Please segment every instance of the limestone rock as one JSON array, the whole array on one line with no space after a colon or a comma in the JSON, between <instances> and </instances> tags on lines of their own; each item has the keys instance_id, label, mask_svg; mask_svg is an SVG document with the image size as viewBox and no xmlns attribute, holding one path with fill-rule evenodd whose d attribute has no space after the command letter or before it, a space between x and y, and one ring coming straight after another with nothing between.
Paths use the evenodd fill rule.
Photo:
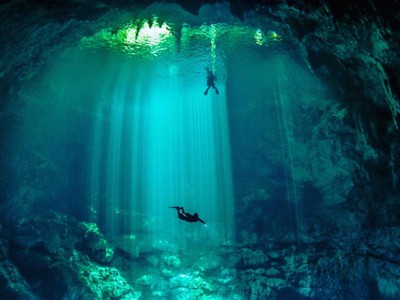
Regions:
<instances>
[{"instance_id":1,"label":"limestone rock","mask_svg":"<svg viewBox=\"0 0 400 300\"><path fill-rule=\"evenodd\" d=\"M108 243L100 232L96 224L92 223L88 223L82 222L80 225L84 232L83 243L84 247L88 252L91 258L98 262L103 263L109 263L113 260L114 256L114 250Z\"/></svg>"}]
</instances>

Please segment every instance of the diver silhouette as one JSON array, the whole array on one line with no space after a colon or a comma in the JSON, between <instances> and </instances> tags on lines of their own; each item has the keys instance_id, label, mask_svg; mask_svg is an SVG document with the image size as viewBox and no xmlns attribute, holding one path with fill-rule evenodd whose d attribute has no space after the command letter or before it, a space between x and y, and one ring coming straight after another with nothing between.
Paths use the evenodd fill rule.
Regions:
<instances>
[{"instance_id":1,"label":"diver silhouette","mask_svg":"<svg viewBox=\"0 0 400 300\"><path fill-rule=\"evenodd\" d=\"M219 94L219 92L216 86L215 85L216 77L213 72L209 69L207 69L207 88L204 93L204 95L206 95L208 94L208 90L212 87L214 89L215 89L216 94Z\"/></svg>"},{"instance_id":2,"label":"diver silhouette","mask_svg":"<svg viewBox=\"0 0 400 300\"><path fill-rule=\"evenodd\" d=\"M204 221L199 218L197 213L192 214L185 212L183 207L175 206L173 206L169 208L174 208L176 209L178 214L178 218L184 221L192 223L193 222L200 222L204 225L206 225L206 223Z\"/></svg>"}]
</instances>

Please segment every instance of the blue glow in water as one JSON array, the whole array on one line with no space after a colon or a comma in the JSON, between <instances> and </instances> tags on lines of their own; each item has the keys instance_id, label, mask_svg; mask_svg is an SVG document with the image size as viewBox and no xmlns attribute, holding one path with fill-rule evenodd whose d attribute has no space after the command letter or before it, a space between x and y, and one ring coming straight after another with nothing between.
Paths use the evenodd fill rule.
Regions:
<instances>
[{"instance_id":1,"label":"blue glow in water","mask_svg":"<svg viewBox=\"0 0 400 300\"><path fill-rule=\"evenodd\" d=\"M102 99L97 106L93 126L93 154L91 164L91 186L92 206L96 212L92 220L102 224L107 233L135 233L144 232L154 240L178 240L187 235L194 240L205 240L217 243L231 241L234 235L233 204L229 136L227 120L226 100L223 82L218 82L219 96L212 91L206 96L202 95L205 88L205 76L183 76L178 72L182 66L178 64L158 63L155 67L127 64L112 83L105 85ZM178 219L176 210L168 206L184 206L187 212L199 214L214 230L207 230L199 223L186 223Z\"/></svg>"}]
</instances>

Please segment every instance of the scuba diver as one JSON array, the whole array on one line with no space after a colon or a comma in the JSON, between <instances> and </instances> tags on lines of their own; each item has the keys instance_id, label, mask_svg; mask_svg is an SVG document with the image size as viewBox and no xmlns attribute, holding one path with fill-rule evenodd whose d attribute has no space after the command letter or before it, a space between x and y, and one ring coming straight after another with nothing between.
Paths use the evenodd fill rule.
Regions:
<instances>
[{"instance_id":1,"label":"scuba diver","mask_svg":"<svg viewBox=\"0 0 400 300\"><path fill-rule=\"evenodd\" d=\"M216 92L216 94L219 94L219 92L216 86L215 85L216 77L213 72L209 69L207 69L207 89L205 90L204 95L206 95L208 94L208 90L212 87Z\"/></svg>"},{"instance_id":2,"label":"scuba diver","mask_svg":"<svg viewBox=\"0 0 400 300\"><path fill-rule=\"evenodd\" d=\"M192 215L189 213L185 212L183 207L175 206L169 207L177 209L178 217L180 219L190 223L195 222L201 222L205 227L206 223L204 221L199 218L197 213L195 213Z\"/></svg>"}]
</instances>

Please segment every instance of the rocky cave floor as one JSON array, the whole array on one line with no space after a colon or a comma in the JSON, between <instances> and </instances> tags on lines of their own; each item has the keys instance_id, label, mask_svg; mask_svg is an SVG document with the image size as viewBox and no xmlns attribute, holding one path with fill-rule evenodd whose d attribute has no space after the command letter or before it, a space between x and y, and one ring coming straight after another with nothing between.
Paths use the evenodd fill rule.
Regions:
<instances>
[{"instance_id":1,"label":"rocky cave floor","mask_svg":"<svg viewBox=\"0 0 400 300\"><path fill-rule=\"evenodd\" d=\"M195 247L184 252L156 249L141 251L141 244L136 242L134 235L127 235L112 243L106 240L96 224L81 222L71 217L53 212L14 220L12 224L3 224L0 228L0 299L218 299L399 299L400 261L399 255L400 243L396 237L400 232L400 227L375 229L361 240L350 232L346 235L332 236L330 240L314 238L311 243L273 242L278 240L271 236L256 244L246 243L213 248Z\"/></svg>"}]
</instances>

